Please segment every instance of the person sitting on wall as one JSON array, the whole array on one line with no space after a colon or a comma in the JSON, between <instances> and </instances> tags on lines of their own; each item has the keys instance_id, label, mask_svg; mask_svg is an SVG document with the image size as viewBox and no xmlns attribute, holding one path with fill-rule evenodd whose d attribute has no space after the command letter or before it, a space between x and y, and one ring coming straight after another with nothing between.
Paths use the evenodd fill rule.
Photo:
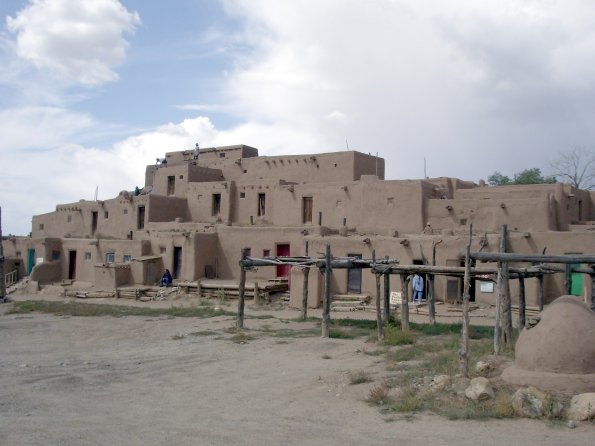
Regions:
<instances>
[{"instance_id":1,"label":"person sitting on wall","mask_svg":"<svg viewBox=\"0 0 595 446\"><path fill-rule=\"evenodd\" d=\"M159 287L160 286L161 287L165 286L166 287L171 287L172 285L173 279L168 269L166 269L160 281Z\"/></svg>"}]
</instances>

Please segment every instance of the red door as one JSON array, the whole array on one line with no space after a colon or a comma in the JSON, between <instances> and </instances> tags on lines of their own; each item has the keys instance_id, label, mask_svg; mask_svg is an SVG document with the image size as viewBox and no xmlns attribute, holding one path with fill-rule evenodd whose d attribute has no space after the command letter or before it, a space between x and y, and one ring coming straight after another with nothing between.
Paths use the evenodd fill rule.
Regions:
<instances>
[{"instance_id":1,"label":"red door","mask_svg":"<svg viewBox=\"0 0 595 446\"><path fill-rule=\"evenodd\" d=\"M281 277L289 279L291 266L289 265L276 265L276 273L277 277ZM290 244L277 244L276 249L276 256L290 256Z\"/></svg>"}]
</instances>

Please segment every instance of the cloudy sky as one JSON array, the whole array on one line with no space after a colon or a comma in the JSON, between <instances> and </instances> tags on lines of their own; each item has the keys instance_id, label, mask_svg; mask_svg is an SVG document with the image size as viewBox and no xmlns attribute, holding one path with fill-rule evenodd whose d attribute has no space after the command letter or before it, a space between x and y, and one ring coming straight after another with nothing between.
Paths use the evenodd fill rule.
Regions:
<instances>
[{"instance_id":1,"label":"cloudy sky","mask_svg":"<svg viewBox=\"0 0 595 446\"><path fill-rule=\"evenodd\" d=\"M510 176L526 168L539 167L548 174L548 161L577 146L595 150L595 7L591 0L299 0L178 0L171 2L139 0L2 0L0 7L0 199L3 233L26 234L31 230L31 216L52 211L56 204L94 198L96 187L101 200L143 184L145 166L168 151L191 149L196 141L205 146L243 143L259 148L261 155L324 152L349 149L378 154L386 159L387 179L423 178L425 157L428 176L451 176L477 181L497 170Z\"/></svg>"}]
</instances>

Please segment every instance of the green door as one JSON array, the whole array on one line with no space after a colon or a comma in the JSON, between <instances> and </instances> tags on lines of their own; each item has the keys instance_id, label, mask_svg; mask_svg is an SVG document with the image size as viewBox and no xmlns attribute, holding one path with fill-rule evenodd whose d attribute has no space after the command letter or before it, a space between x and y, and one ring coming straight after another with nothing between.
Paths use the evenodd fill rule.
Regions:
<instances>
[{"instance_id":1,"label":"green door","mask_svg":"<svg viewBox=\"0 0 595 446\"><path fill-rule=\"evenodd\" d=\"M31 272L31 271L35 265L35 249L29 249L28 251L28 255L27 268L29 275Z\"/></svg>"},{"instance_id":2,"label":"green door","mask_svg":"<svg viewBox=\"0 0 595 446\"><path fill-rule=\"evenodd\" d=\"M571 294L577 296L582 296L583 294L583 274L574 272L571 275ZM572 265L575 266L583 266L579 264L575 264L577 265Z\"/></svg>"}]
</instances>

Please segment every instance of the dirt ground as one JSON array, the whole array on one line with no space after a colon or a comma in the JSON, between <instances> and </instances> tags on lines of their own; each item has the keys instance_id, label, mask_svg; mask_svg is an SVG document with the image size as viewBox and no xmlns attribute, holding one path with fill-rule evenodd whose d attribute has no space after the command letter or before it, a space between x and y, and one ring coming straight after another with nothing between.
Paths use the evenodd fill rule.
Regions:
<instances>
[{"instance_id":1,"label":"dirt ground","mask_svg":"<svg viewBox=\"0 0 595 446\"><path fill-rule=\"evenodd\" d=\"M0 445L282 445L494 445L593 445L595 426L591 423L582 423L572 430L561 424L527 420L453 421L427 414L407 416L382 413L365 402L370 387L378 383L350 385L350 373L366 370L376 380L381 380L386 371L383 358L362 354L363 350L371 348L364 339L325 339L317 337L299 337L296 331L312 329L317 324L288 321L299 313L291 310L275 313L272 319L246 319L247 332L255 337L242 344L231 342L232 334L224 331L235 323L231 315L213 318L123 317L76 317L41 314L6 314L12 304L2 304L0 313ZM169 306L172 302L153 302L142 305ZM247 316L263 313L248 309ZM279 338L279 331L294 334Z\"/></svg>"}]
</instances>

